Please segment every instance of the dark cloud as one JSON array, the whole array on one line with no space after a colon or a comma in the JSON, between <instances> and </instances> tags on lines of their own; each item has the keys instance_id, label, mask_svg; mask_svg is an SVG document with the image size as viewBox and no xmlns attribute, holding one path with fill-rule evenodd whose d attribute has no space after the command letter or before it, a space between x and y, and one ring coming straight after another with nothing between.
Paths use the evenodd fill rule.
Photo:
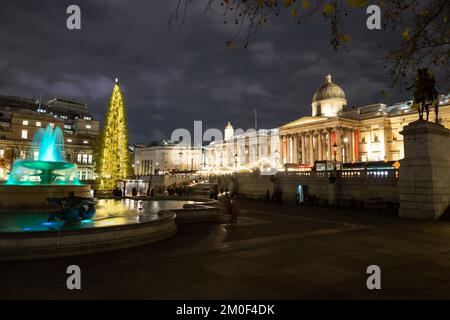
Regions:
<instances>
[{"instance_id":1,"label":"dark cloud","mask_svg":"<svg viewBox=\"0 0 450 320\"><path fill-rule=\"evenodd\" d=\"M0 14L0 94L50 98L56 96L77 99L89 103L96 118L103 119L115 77L119 77L126 101L131 143L148 142L154 139L168 138L173 129L181 127L192 129L194 120L204 120L204 129L212 127L222 128L229 119L237 127L246 129L253 125L253 111L257 107L260 126L273 127L310 113L310 101L315 90L324 80L325 74L331 73L335 82L342 86L347 94L350 106L359 106L384 101L380 91L389 85L390 81L381 58L393 44L392 37L377 31L367 31L363 14L355 15L347 20L347 28L352 38L349 50L335 51L329 48L329 27L320 15L299 26L288 18L273 19L268 27L260 31L253 39L248 49L227 49L224 44L236 31L231 25L223 25L221 15L204 14L199 6L193 7L182 27L168 28L167 23L177 1L112 0L46 1L2 0ZM68 31L65 26L67 5L79 4L82 11L82 31ZM405 92L396 92L395 99L407 99Z\"/></svg>"}]
</instances>

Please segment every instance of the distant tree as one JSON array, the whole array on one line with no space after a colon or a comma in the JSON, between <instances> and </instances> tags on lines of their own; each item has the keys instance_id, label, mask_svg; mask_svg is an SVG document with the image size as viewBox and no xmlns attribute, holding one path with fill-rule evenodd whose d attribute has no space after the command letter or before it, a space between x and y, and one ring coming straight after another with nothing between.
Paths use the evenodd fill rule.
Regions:
<instances>
[{"instance_id":1,"label":"distant tree","mask_svg":"<svg viewBox=\"0 0 450 320\"><path fill-rule=\"evenodd\" d=\"M198 0L179 0L169 23L184 24L189 7L195 3L204 3L206 12L221 12L224 24L231 23L236 24L236 36L232 39L226 39L227 46L231 48L237 47L237 42L242 42L244 48L248 46L251 38L255 33L270 22L272 18L277 17L284 11L289 11L291 17L299 24L310 16L317 15L323 15L330 28L330 45L336 49L351 42L351 35L345 31L345 21L349 13L354 10L365 10L371 4L377 4L382 10L382 29L392 31L399 31L400 43L396 48L391 48L385 57L386 65L389 69L393 84L399 84L403 79L413 75L417 69L425 67L443 72L445 78L449 80L450 40L450 0L376 0L371 1L361 0Z\"/></svg>"}]
</instances>

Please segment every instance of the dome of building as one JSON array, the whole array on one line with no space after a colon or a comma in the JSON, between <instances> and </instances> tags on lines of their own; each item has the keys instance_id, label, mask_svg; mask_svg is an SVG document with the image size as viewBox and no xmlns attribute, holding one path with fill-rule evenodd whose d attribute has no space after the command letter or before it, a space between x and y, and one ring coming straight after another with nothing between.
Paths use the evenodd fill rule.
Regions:
<instances>
[{"instance_id":1,"label":"dome of building","mask_svg":"<svg viewBox=\"0 0 450 320\"><path fill-rule=\"evenodd\" d=\"M230 122L229 121L225 128L224 133L224 139L227 140L231 139L233 137L234 133L234 129Z\"/></svg>"},{"instance_id":2,"label":"dome of building","mask_svg":"<svg viewBox=\"0 0 450 320\"><path fill-rule=\"evenodd\" d=\"M322 100L333 99L337 98L346 99L346 97L344 91L336 84L332 83L331 79L331 75L327 75L326 78L326 82L317 89L313 97L313 102L321 101Z\"/></svg>"},{"instance_id":3,"label":"dome of building","mask_svg":"<svg viewBox=\"0 0 450 320\"><path fill-rule=\"evenodd\" d=\"M331 79L331 75L327 75L325 83L317 89L313 97L312 106L312 117L317 116L334 117L338 115L341 110L346 106L347 102L345 94L343 90L336 84L332 83Z\"/></svg>"}]
</instances>

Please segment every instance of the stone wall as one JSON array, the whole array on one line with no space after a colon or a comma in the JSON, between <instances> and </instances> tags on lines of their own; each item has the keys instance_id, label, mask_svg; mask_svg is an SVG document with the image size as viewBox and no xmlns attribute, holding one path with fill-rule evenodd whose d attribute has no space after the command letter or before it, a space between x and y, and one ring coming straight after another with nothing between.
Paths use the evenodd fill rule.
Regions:
<instances>
[{"instance_id":1,"label":"stone wall","mask_svg":"<svg viewBox=\"0 0 450 320\"><path fill-rule=\"evenodd\" d=\"M429 219L433 220L438 218L449 208L450 202L450 131L441 125L422 120L410 123L401 133L404 137L405 151L405 158L401 161L399 186L400 200L400 216L421 219Z\"/></svg>"},{"instance_id":2,"label":"stone wall","mask_svg":"<svg viewBox=\"0 0 450 320\"><path fill-rule=\"evenodd\" d=\"M376 198L382 198L383 201L398 203L399 199L398 188L398 172L393 170L355 171L319 172L279 173L275 176L264 176L252 174L238 174L237 177L238 192L250 196L264 196L267 189L272 193L276 190L281 190L283 194L283 201L288 202L294 202L295 200L298 185L304 185L308 186L308 193L328 202L332 202L336 200L347 200L356 199L360 201L366 201ZM332 174L335 179L333 184L329 179Z\"/></svg>"}]
</instances>

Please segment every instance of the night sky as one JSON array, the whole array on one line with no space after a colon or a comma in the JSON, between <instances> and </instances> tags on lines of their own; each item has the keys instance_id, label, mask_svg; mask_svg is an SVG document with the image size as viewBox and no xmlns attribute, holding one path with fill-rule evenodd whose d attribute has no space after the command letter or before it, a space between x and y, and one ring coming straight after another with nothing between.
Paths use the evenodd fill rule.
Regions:
<instances>
[{"instance_id":1,"label":"night sky","mask_svg":"<svg viewBox=\"0 0 450 320\"><path fill-rule=\"evenodd\" d=\"M394 43L394 35L380 31L368 31L365 26L365 14L353 15L346 21L351 40L348 50L335 51L329 47L329 26L320 15L299 25L289 17L272 19L271 23L253 37L249 48L228 49L224 42L231 38L236 30L232 23L225 25L220 14L204 14L201 6L193 7L181 29L174 26L168 29L167 22L176 5L176 0L127 1L123 0L56 1L2 0L0 10L0 94L39 98L65 97L88 103L96 119L103 120L115 77L119 77L126 103L131 143L147 143L158 139L169 138L173 129L182 127L192 130L194 120L203 120L204 129L213 127L222 129L228 120L236 127L247 129L253 126L253 110L257 107L260 127L271 128L310 114L310 105L313 93L323 82L326 74L331 73L334 81L343 88L347 95L349 106L360 106L385 101L381 91L391 83L381 58ZM80 5L82 12L82 31L69 31L66 27L66 7L71 4ZM394 101L409 99L408 92L396 91ZM325 56L317 60L325 51Z\"/></svg>"}]
</instances>

